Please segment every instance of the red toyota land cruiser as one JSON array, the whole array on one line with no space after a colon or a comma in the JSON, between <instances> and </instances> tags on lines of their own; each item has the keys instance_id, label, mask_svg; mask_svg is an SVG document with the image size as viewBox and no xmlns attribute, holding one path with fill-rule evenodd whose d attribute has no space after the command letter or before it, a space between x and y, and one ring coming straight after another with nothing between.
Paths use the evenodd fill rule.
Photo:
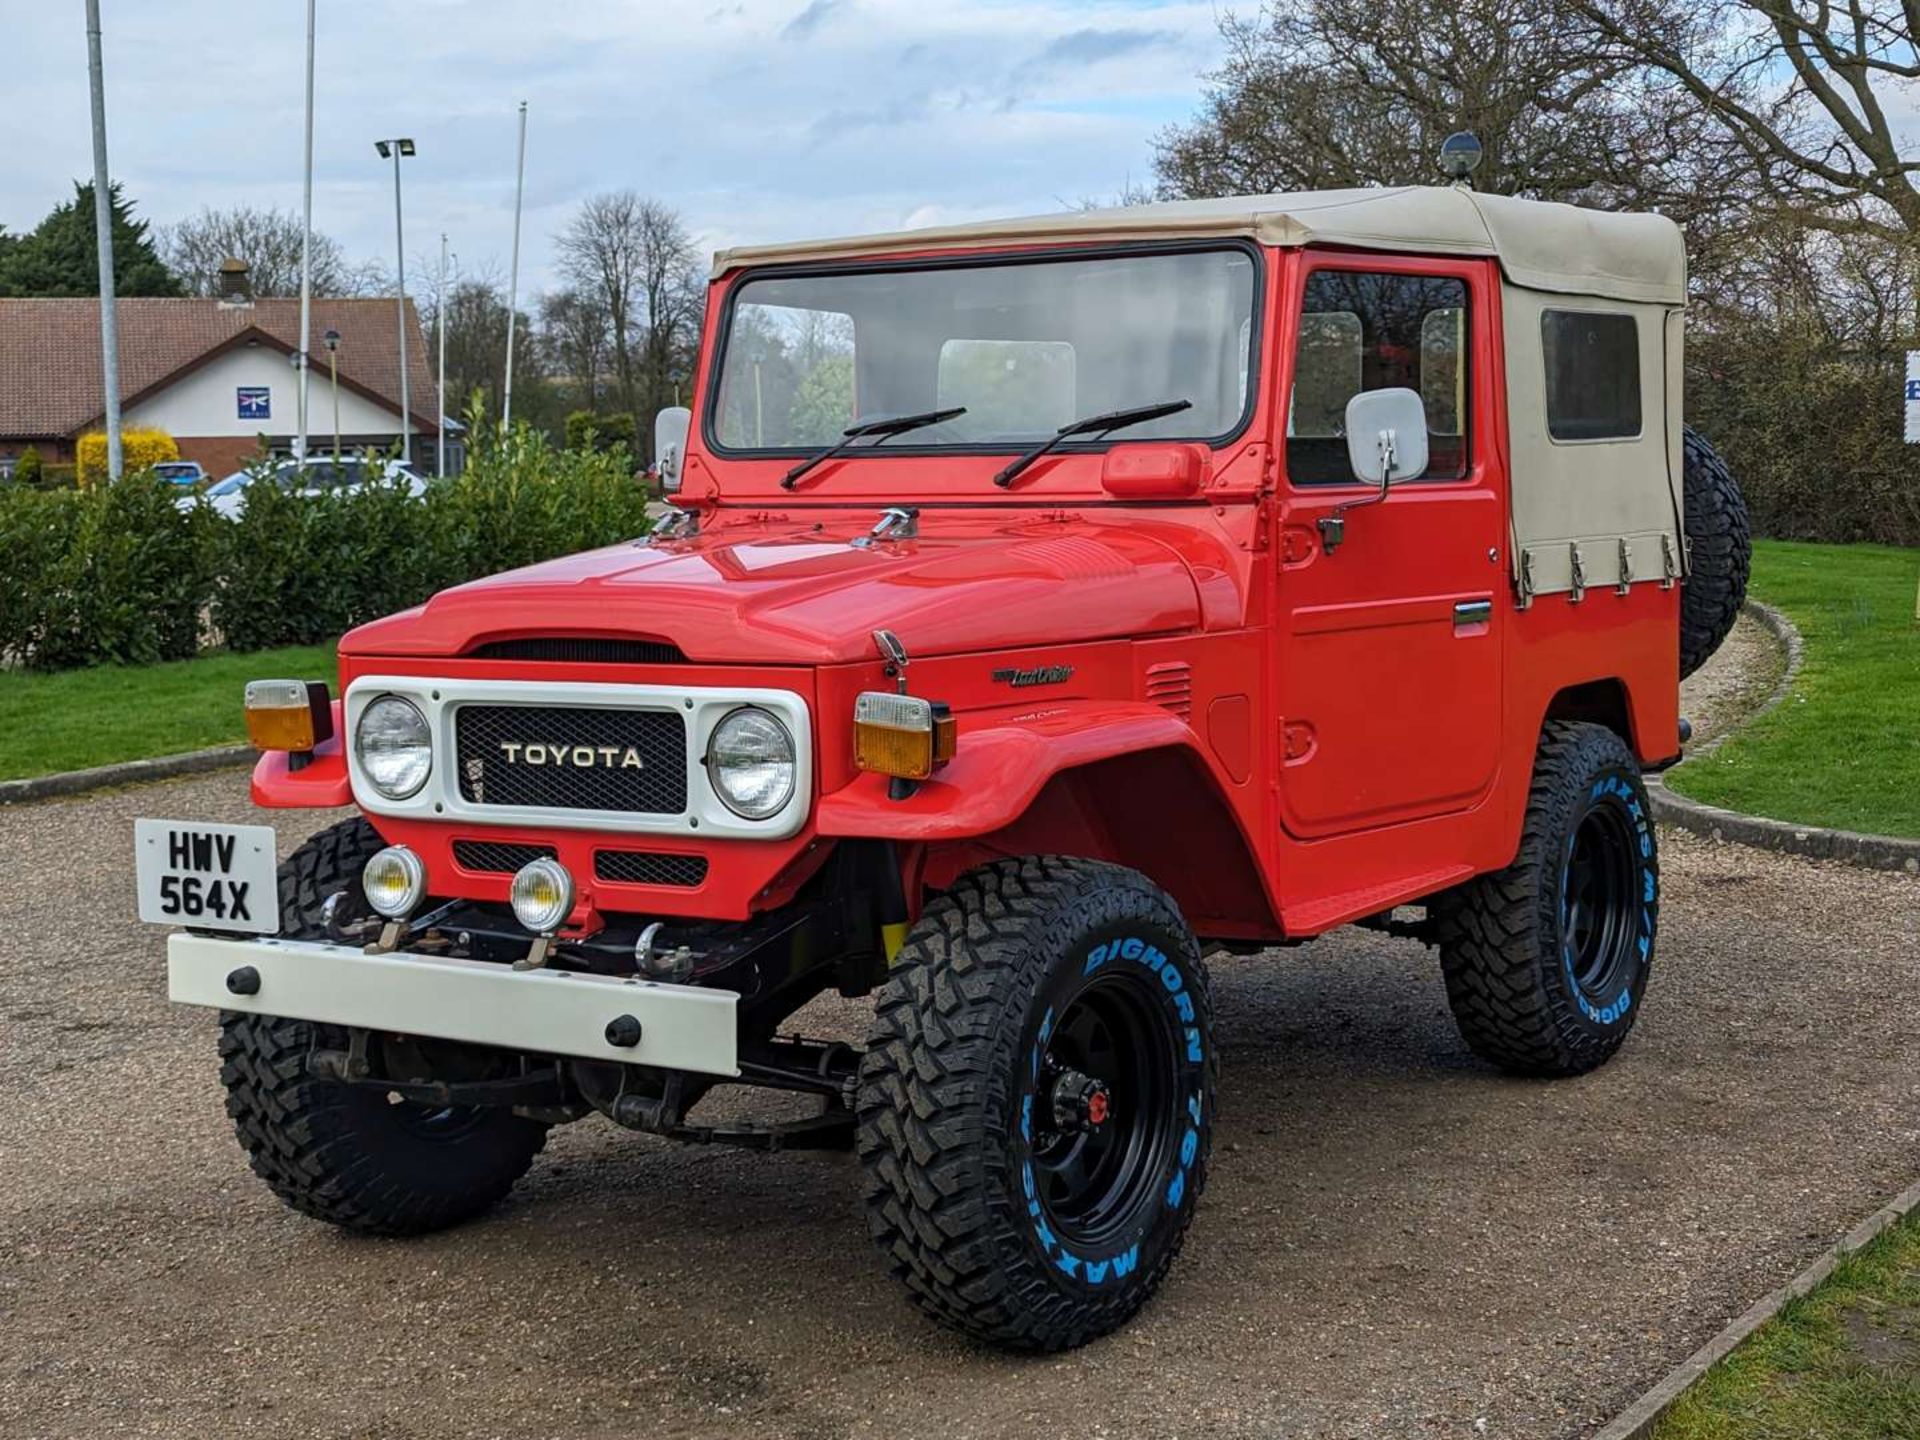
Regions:
<instances>
[{"instance_id":1,"label":"red toyota land cruiser","mask_svg":"<svg viewBox=\"0 0 1920 1440\"><path fill-rule=\"evenodd\" d=\"M1071 1347L1123 1324L1173 1264L1207 1176L1217 1069L1206 957L1261 952L1356 922L1429 941L1466 1042L1490 1063L1536 1077L1583 1073L1617 1051L1646 1000L1661 895L1643 773L1681 752L1678 677L1718 645L1744 588L1745 523L1736 489L1680 419L1684 249L1672 223L1432 187L1189 202L725 253L716 259L693 408L661 415L657 443L673 504L646 538L461 586L343 638L339 697L300 679L248 687L259 805L351 809L274 871L271 829L143 820L137 839L143 915L189 926L168 939L172 998L221 1010L222 1081L252 1167L290 1206L345 1228L393 1235L450 1226L502 1198L558 1123L590 1116L680 1140L857 1149L873 1238L921 1308L947 1325L1009 1348ZM818 1113L762 1125L703 1123L696 1106L723 1084L804 1092ZM823 991L876 997L864 1047L782 1034L782 1023Z\"/></svg>"}]
</instances>

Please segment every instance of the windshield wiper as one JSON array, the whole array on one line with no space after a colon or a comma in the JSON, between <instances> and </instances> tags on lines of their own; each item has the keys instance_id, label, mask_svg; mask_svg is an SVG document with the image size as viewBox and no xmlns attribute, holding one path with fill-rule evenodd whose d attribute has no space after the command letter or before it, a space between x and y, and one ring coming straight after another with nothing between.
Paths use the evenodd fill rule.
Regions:
<instances>
[{"instance_id":1,"label":"windshield wiper","mask_svg":"<svg viewBox=\"0 0 1920 1440\"><path fill-rule=\"evenodd\" d=\"M843 431L841 439L803 460L787 472L781 482L783 488L791 490L801 476L825 461L848 451L856 440L868 436L877 437L873 449L888 438L917 429L941 423L967 413L966 407L958 406L902 416L878 418L857 424Z\"/></svg>"},{"instance_id":2,"label":"windshield wiper","mask_svg":"<svg viewBox=\"0 0 1920 1440\"><path fill-rule=\"evenodd\" d=\"M1020 455L995 475L994 484L1006 489L1017 476L1039 459L1069 439L1090 434L1102 436L1113 430L1165 417L1191 408L1191 400L1178 399L1112 411L1075 421L1059 429L1054 435Z\"/></svg>"}]
</instances>

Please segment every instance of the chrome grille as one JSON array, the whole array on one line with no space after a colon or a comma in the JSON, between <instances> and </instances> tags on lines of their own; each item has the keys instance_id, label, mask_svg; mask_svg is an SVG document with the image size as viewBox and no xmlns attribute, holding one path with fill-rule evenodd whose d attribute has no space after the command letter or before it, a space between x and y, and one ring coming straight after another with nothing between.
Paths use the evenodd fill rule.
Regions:
<instances>
[{"instance_id":1,"label":"chrome grille","mask_svg":"<svg viewBox=\"0 0 1920 1440\"><path fill-rule=\"evenodd\" d=\"M687 807L685 720L677 711L629 710L584 706L537 706L461 704L454 713L457 778L461 799L474 805L605 811L641 814L679 814Z\"/></svg>"},{"instance_id":2,"label":"chrome grille","mask_svg":"<svg viewBox=\"0 0 1920 1440\"><path fill-rule=\"evenodd\" d=\"M708 860L704 856L656 852L599 850L594 856L594 871L596 879L609 882L690 888L700 886L707 876Z\"/></svg>"}]
</instances>

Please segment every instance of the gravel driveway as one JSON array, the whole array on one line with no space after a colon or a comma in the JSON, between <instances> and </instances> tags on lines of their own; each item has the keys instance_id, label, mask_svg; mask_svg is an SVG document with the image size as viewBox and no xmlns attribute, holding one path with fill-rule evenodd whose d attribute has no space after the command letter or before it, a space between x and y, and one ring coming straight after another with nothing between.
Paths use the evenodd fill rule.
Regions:
<instances>
[{"instance_id":1,"label":"gravel driveway","mask_svg":"<svg viewBox=\"0 0 1920 1440\"><path fill-rule=\"evenodd\" d=\"M1121 1335L1066 1357L1022 1361L979 1352L927 1326L900 1301L864 1237L851 1159L680 1148L592 1120L561 1132L506 1208L455 1233L409 1243L353 1240L284 1210L248 1173L223 1119L210 1016L164 1003L160 935L132 922L131 823L135 815L247 820L244 772L0 812L0 1312L0 1434L11 1436L869 1436L1569 1436L1582 1434L1920 1171L1919 883L1664 836L1667 905L1649 1009L1620 1058L1597 1075L1559 1085L1506 1081L1470 1058L1449 1021L1433 961L1418 945L1353 931L1289 952L1216 964L1224 1075L1216 1167L1185 1255L1159 1300ZM283 813L277 823L288 848L325 817ZM818 1027L857 1025L857 1008L837 1001Z\"/></svg>"}]
</instances>

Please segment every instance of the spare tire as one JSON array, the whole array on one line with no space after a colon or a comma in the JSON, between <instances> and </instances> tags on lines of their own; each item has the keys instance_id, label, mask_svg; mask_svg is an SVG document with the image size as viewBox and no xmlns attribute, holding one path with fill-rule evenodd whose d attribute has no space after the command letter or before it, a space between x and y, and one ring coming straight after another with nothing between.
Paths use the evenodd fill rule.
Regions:
<instances>
[{"instance_id":1,"label":"spare tire","mask_svg":"<svg viewBox=\"0 0 1920 1440\"><path fill-rule=\"evenodd\" d=\"M1744 601L1750 566L1750 530L1746 506L1735 479L1713 446L1692 427L1685 427L1683 471L1685 522L1690 551L1690 570L1682 593L1679 642L1679 673L1683 679L1697 671L1725 640Z\"/></svg>"}]
</instances>

